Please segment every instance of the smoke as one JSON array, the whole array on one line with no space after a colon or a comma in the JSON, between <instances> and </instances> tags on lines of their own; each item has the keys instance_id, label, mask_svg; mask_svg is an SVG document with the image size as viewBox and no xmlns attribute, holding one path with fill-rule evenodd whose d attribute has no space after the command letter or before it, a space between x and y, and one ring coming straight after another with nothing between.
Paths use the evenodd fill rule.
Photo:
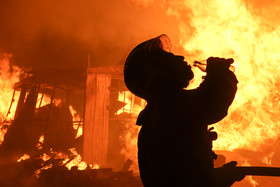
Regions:
<instances>
[{"instance_id":1,"label":"smoke","mask_svg":"<svg viewBox=\"0 0 280 187\"><path fill-rule=\"evenodd\" d=\"M159 35L165 33L169 35L173 42L173 46L179 48L180 32L178 25L182 20L178 20L177 16L171 14L167 7L171 4L164 2L127 0L121 1L108 0L104 1L98 0L94 1L90 0L81 1L75 0L51 0L47 1L41 0L36 1L28 0L22 1L16 0L12 1L1 1L0 4L0 52L4 52L13 54L12 63L24 67L30 67L34 69L49 68L69 68L86 67L89 54L92 60L91 65L93 66L122 64L130 51L139 43L143 41ZM187 22L187 14L185 20Z\"/></svg>"},{"instance_id":2,"label":"smoke","mask_svg":"<svg viewBox=\"0 0 280 187\"><path fill-rule=\"evenodd\" d=\"M34 69L51 68L68 68L87 67L88 55L91 55L91 66L112 65L123 64L128 54L138 43L164 33L168 35L172 41L173 47L172 52L180 52L183 50L182 45L183 41L187 41L196 30L191 25L192 13L186 6L184 1L176 0L125 0L121 1L109 0L105 1L99 0L86 0L82 1L74 0L39 0L35 1L29 0L22 1L18 0L12 1L0 1L0 52L13 54L12 63L24 67L30 67ZM274 6L279 4L278 0L262 1L245 0L247 7L254 11L256 15L264 16L268 21L277 22L277 11Z\"/></svg>"}]
</instances>

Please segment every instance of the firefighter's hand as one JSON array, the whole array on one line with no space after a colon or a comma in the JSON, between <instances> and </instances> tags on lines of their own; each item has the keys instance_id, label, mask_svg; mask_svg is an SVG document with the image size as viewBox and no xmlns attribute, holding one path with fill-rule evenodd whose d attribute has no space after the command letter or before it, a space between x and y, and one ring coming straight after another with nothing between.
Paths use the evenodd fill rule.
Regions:
<instances>
[{"instance_id":1,"label":"firefighter's hand","mask_svg":"<svg viewBox=\"0 0 280 187\"><path fill-rule=\"evenodd\" d=\"M235 60L231 58L225 59L226 58L213 57L209 57L207 60L207 64L206 71L208 74L219 73L223 72L228 71L230 66L234 61Z\"/></svg>"},{"instance_id":2,"label":"firefighter's hand","mask_svg":"<svg viewBox=\"0 0 280 187\"><path fill-rule=\"evenodd\" d=\"M239 181L241 181L243 178L244 180L245 174L243 173L237 172L237 170L230 169L236 167L237 163L236 161L232 161L222 166L220 170L214 170L214 180L216 184L217 187L226 187L231 186L234 182Z\"/></svg>"},{"instance_id":3,"label":"firefighter's hand","mask_svg":"<svg viewBox=\"0 0 280 187\"><path fill-rule=\"evenodd\" d=\"M233 172L229 174L232 174L233 179L237 181L241 181L243 178L244 180L245 174L241 173ZM224 168L233 168L237 166L237 162L236 161L232 161L228 163L227 163L222 166Z\"/></svg>"}]
</instances>

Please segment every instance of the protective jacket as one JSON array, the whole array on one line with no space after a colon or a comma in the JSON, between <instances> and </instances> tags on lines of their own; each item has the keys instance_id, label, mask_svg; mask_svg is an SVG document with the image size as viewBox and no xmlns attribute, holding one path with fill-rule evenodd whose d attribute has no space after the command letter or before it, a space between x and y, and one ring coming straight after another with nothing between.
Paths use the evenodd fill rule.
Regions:
<instances>
[{"instance_id":1,"label":"protective jacket","mask_svg":"<svg viewBox=\"0 0 280 187\"><path fill-rule=\"evenodd\" d=\"M140 114L138 118L137 123L142 126L139 136L138 143L138 155L140 172L143 183L145 187L168 187L203 186L217 186L213 180L213 156L211 148L211 141L207 130L209 125L217 122L224 118L227 114L228 109L234 98L237 88L237 80L234 74L230 70L222 72L207 75L205 79L197 89L189 90L171 90L160 93L150 101L146 107Z\"/></svg>"}]
</instances>

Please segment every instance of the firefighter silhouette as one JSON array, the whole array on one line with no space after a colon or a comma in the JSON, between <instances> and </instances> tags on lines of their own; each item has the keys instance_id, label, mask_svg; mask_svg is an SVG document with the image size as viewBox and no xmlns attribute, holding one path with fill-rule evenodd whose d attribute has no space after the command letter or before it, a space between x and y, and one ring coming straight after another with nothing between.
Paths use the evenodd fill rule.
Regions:
<instances>
[{"instance_id":1,"label":"firefighter silhouette","mask_svg":"<svg viewBox=\"0 0 280 187\"><path fill-rule=\"evenodd\" d=\"M217 122L224 118L235 96L238 81L234 73L229 70L229 66L233 63L233 59L228 59L213 57L207 58L207 73L204 80L198 88L190 90L185 89L194 76L190 65L184 61L184 57L175 55L170 52L171 48L171 43L167 35L164 34L144 42L135 47L129 55L125 63L124 72L125 84L131 92L147 101L147 105L139 115L136 123L142 126L138 138L138 158L140 174L143 183L145 187L165 187L204 186L229 186L237 180L241 180L244 176L241 174L228 174L223 172L218 173L214 171L213 160L216 156L212 150L212 140L216 138L214 132L210 132L208 126ZM235 167L237 162L230 162L226 167Z\"/></svg>"}]
</instances>

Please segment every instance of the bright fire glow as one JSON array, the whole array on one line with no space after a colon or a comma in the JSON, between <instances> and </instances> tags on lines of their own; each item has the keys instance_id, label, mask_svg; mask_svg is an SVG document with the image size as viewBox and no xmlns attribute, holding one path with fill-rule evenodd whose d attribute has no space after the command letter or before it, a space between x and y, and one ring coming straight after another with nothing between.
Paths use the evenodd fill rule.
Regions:
<instances>
[{"instance_id":1,"label":"bright fire glow","mask_svg":"<svg viewBox=\"0 0 280 187\"><path fill-rule=\"evenodd\" d=\"M192 13L191 25L195 28L191 37L186 40L182 40L182 44L188 53L193 55L193 59L204 59L210 56L231 57L235 59L236 74L239 81L237 94L234 102L230 109L228 117L217 125L214 126L219 135L218 140L214 142L214 149L227 150L242 149L259 150L263 149L267 146L273 144L280 134L280 118L279 111L280 107L279 98L279 83L280 57L279 53L280 33L280 27L267 23L260 17L254 14L246 5L244 1L237 0L222 1L218 0L206 1L196 0L198 1L185 1L185 5L191 9Z\"/></svg>"},{"instance_id":2,"label":"bright fire glow","mask_svg":"<svg viewBox=\"0 0 280 187\"><path fill-rule=\"evenodd\" d=\"M118 101L124 102L125 104L125 106L120 109L116 112L117 115L123 113L130 113L136 117L140 111L144 108L145 104L145 101L143 100L141 100L140 106L139 104L135 104L135 95L128 91L122 91L118 93Z\"/></svg>"},{"instance_id":3,"label":"bright fire glow","mask_svg":"<svg viewBox=\"0 0 280 187\"><path fill-rule=\"evenodd\" d=\"M26 160L30 158L30 156L26 154L22 155L17 161L17 162L21 162L22 160Z\"/></svg>"},{"instance_id":4,"label":"bright fire glow","mask_svg":"<svg viewBox=\"0 0 280 187\"><path fill-rule=\"evenodd\" d=\"M45 153L41 156L41 159L46 162L47 161L52 158L57 159L62 159L61 164L61 166L64 166L68 168L69 171L73 166L75 166L79 169L77 170L84 170L88 167L92 169L100 169L100 167L98 164L88 165L86 162L82 161L82 156L77 153L76 148L72 148L68 150L72 151L70 152L72 153L71 158L67 155L61 152L55 152L51 150L51 156ZM49 164L35 171L35 174L38 179L38 177L42 170L46 170L53 167L53 164Z\"/></svg>"},{"instance_id":5,"label":"bright fire glow","mask_svg":"<svg viewBox=\"0 0 280 187\"><path fill-rule=\"evenodd\" d=\"M76 166L78 167L78 170L82 170L86 169L87 165L88 166L86 162L82 161L82 159L81 155L78 154L75 148L74 148L70 149L70 150L75 157L75 158L65 165L70 171L71 167ZM70 161L67 159L66 159L67 160L66 162Z\"/></svg>"},{"instance_id":6,"label":"bright fire glow","mask_svg":"<svg viewBox=\"0 0 280 187\"><path fill-rule=\"evenodd\" d=\"M77 132L77 134L75 138L76 138L80 137L83 133L83 126L81 124L81 120L82 120L80 116L77 112L73 107L74 106L69 105L69 108L73 118L73 127Z\"/></svg>"},{"instance_id":7,"label":"bright fire glow","mask_svg":"<svg viewBox=\"0 0 280 187\"><path fill-rule=\"evenodd\" d=\"M83 127L81 123L81 119L82 120L80 116L77 112L73 107L72 105L69 105L69 109L71 113L72 117L74 124L73 122L73 127L77 132L76 138L80 137L83 133ZM41 93L39 93L38 96L37 105L36 103L36 108L42 107L51 103L51 98L48 96ZM62 103L62 101L63 100L54 98L53 101L54 105L56 106L60 106Z\"/></svg>"},{"instance_id":8,"label":"bright fire glow","mask_svg":"<svg viewBox=\"0 0 280 187\"><path fill-rule=\"evenodd\" d=\"M13 66L11 70L9 59L13 56L11 55L5 54L0 56L0 84L1 88L0 101L1 101L0 106L0 114L1 122L5 119L8 112L8 109L11 103L13 93L13 89L14 83L18 82L21 71L18 67ZM15 102L10 111L9 119L12 119L16 108Z\"/></svg>"},{"instance_id":9,"label":"bright fire glow","mask_svg":"<svg viewBox=\"0 0 280 187\"><path fill-rule=\"evenodd\" d=\"M42 149L43 147L42 146L44 142L44 135L41 135L39 139L39 141L36 146L38 150L39 149Z\"/></svg>"},{"instance_id":10,"label":"bright fire glow","mask_svg":"<svg viewBox=\"0 0 280 187\"><path fill-rule=\"evenodd\" d=\"M11 57L11 55L5 54L0 57L0 82L1 88L0 101L1 99L0 106L0 120L1 124L0 129L0 144L3 142L5 134L8 128L3 128L4 120L9 120L14 118L15 111L17 103L17 99L19 95L19 92L15 92L15 99L9 113L8 117L6 116L12 99L13 91L13 87L15 83L19 81L19 76L22 72L19 68L15 67L10 68L9 60ZM65 166L69 169L74 166L77 166L79 170L85 169L88 165L82 160L81 155L78 154L74 147L70 151L72 152L74 159L70 160L66 154L60 153L51 153L54 155L56 154L56 158L63 158L64 160ZM51 103L51 99L49 96L39 93L36 108L41 107ZM73 121L81 122L81 118L75 109L70 105L69 109L73 117ZM76 139L82 135L82 125L76 124L74 122L73 127L77 130L77 134ZM41 149L44 142L44 135L41 135L38 141L37 149ZM35 173L37 177L41 171L52 167L52 164L39 168ZM30 155L25 154L18 158L17 162L21 162L23 160L30 159ZM39 158L45 161L50 160L51 156L45 153ZM57 106L61 105L62 101L61 99L54 99L53 103ZM89 165L90 168L95 169L100 169L98 164L93 165Z\"/></svg>"},{"instance_id":11,"label":"bright fire glow","mask_svg":"<svg viewBox=\"0 0 280 187\"><path fill-rule=\"evenodd\" d=\"M258 186L258 182L254 180L252 176L248 176L244 179L248 181L249 181L252 186L253 187L257 187ZM245 166L251 166L247 160L245 160L243 164Z\"/></svg>"},{"instance_id":12,"label":"bright fire glow","mask_svg":"<svg viewBox=\"0 0 280 187\"><path fill-rule=\"evenodd\" d=\"M176 17L177 21L181 21L180 26L181 36L180 45L185 49L185 59L189 62L205 59L211 56L230 58L235 58L235 73L239 81L237 94L226 118L214 126L218 134L218 140L214 141L214 150L225 150L229 151L246 150L252 154L256 151L260 152L266 151L262 158L256 158L261 164L270 166L276 144L276 140L280 138L280 117L279 113L280 109L280 57L279 53L280 35L280 28L279 24L272 22L279 19L268 20L267 17L272 17L277 13L272 13L268 16L269 12L274 9L279 11L279 5L268 10L262 9L258 13L247 1L239 0L226 0L228 1L215 0L203 1L205 0L186 1L170 0L168 4L167 14ZM201 77L204 75L198 68L193 68L196 77L188 89L196 88L202 81ZM127 151L137 152L137 148L135 142L135 136L131 136L131 132L127 132L127 143L133 146L135 150L131 149ZM119 99L125 97L123 93L118 99L127 103L127 111L131 109L128 106L132 99ZM252 177L245 177L253 186L257 186L258 182ZM242 165L251 165L244 163L244 158L240 155L238 163ZM144 2L148 5L149 1L138 0L138 3ZM191 21L186 24L186 20ZM124 152L128 150L121 150Z\"/></svg>"},{"instance_id":13,"label":"bright fire glow","mask_svg":"<svg viewBox=\"0 0 280 187\"><path fill-rule=\"evenodd\" d=\"M218 140L214 142L214 149L219 150L228 150L245 149L255 151L261 151L274 144L276 140L280 138L280 117L279 113L280 109L280 55L278 54L280 41L280 26L268 21L254 12L251 7L246 5L245 1L239 0L213 0L205 1L201 0L187 1L176 1L174 0L169 2L167 13L178 18L181 22L180 29L182 37L180 41L186 52L186 59L191 62L195 60L207 59L209 56L230 57L235 59L235 72L239 80L237 95L230 109L229 114L225 119L215 126L215 130L218 132L219 136ZM18 70L9 71L9 61L10 55L3 55L0 59L0 78L1 90L0 121L2 122L7 113L7 107L10 103L13 92L13 84L18 81ZM119 101L125 102L126 106L119 110L117 114L124 112L133 113L136 117L144 105L134 106L134 102L135 98L127 92L121 92L119 95ZM124 137L128 149L121 152L131 158L130 153L136 153L136 147L137 137L130 132ZM198 70L194 69L197 78L190 87L193 88L197 86L201 80L202 73ZM272 152L262 159L263 164L271 165ZM146 5L153 1L145 0L132 0ZM3 141L3 135L5 132L0 133L0 142ZM48 155L44 155L41 159L48 159ZM183 16L182 12L192 12ZM14 113L15 108L11 108L11 114ZM189 24L185 23L185 20L190 20ZM74 126L80 131L81 127ZM192 19L184 19L188 16ZM188 25L191 25L191 32ZM133 124L136 129L138 127Z\"/></svg>"},{"instance_id":14,"label":"bright fire glow","mask_svg":"<svg viewBox=\"0 0 280 187\"><path fill-rule=\"evenodd\" d=\"M125 124L127 129L128 129L125 135L126 136L120 136L119 139L123 142L125 146L121 149L121 154L122 154L128 159L132 160L133 162L132 166L129 168L135 171L138 171L137 158L137 136L140 129L140 127L136 125L135 124L136 117L137 117L141 110L145 107L146 103L144 100L141 100L140 103L136 104L135 101L135 95L128 91L121 91L123 92L119 92L118 99L120 101L125 103L124 107L118 110L116 114L118 115L122 113L130 113L135 120L130 121Z\"/></svg>"},{"instance_id":15,"label":"bright fire glow","mask_svg":"<svg viewBox=\"0 0 280 187\"><path fill-rule=\"evenodd\" d=\"M38 95L38 99L36 104L36 108L42 107L51 103L51 97L47 95L40 93ZM55 106L60 106L62 104L62 100L60 99L54 98L53 101L52 101Z\"/></svg>"},{"instance_id":16,"label":"bright fire glow","mask_svg":"<svg viewBox=\"0 0 280 187\"><path fill-rule=\"evenodd\" d=\"M45 153L42 153L44 154L39 157L44 161L46 161L50 159L51 157Z\"/></svg>"},{"instance_id":17,"label":"bright fire glow","mask_svg":"<svg viewBox=\"0 0 280 187\"><path fill-rule=\"evenodd\" d=\"M5 124L9 126L9 123L5 123L4 124L5 120L9 120L13 119L16 108L16 105L17 99L19 95L15 93L14 101L11 106L13 91L14 82L15 83L19 81L19 78L21 72L22 72L18 67L14 66L11 69L10 65L10 61L9 61L12 56L13 55L5 54L0 54L0 88L1 86L0 103L0 144L4 141L4 136L8 128L4 127ZM10 112L8 115L8 111L11 104Z\"/></svg>"}]
</instances>

